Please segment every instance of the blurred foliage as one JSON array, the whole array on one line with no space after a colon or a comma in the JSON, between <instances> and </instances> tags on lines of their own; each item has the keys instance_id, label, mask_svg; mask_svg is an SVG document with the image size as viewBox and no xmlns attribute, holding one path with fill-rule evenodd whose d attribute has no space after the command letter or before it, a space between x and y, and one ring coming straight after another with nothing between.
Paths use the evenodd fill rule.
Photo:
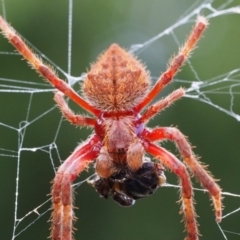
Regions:
<instances>
[{"instance_id":1,"label":"blurred foliage","mask_svg":"<svg viewBox=\"0 0 240 240\"><path fill-rule=\"evenodd\" d=\"M114 42L126 48L145 41L156 35L177 21L193 2L188 0L174 1L152 0L148 1L140 0L119 1L103 0L82 0L74 1L73 24L72 66L71 75L77 76L89 69L96 56ZM179 190L172 188L163 188L151 197L139 201L131 208L121 208L111 200L101 200L91 187L84 183L76 190L75 199L77 221L74 227L78 229L75 234L76 239L97 240L165 239L176 240L184 238L184 225L179 214L180 204L176 203L179 198ZM240 194L239 185L240 150L239 146L240 124L233 118L206 104L193 100L184 98L150 122L148 126L177 126L188 137L196 152L207 165L217 179L221 179L220 184L224 191ZM44 0L39 1L25 0L5 0L5 8L8 20L20 34L63 70L67 71L68 21L68 1ZM192 55L191 62L201 79L207 79L240 67L240 40L240 15L229 15L211 19L208 29ZM18 209L17 215L20 219L27 213L48 199L54 173L49 153L39 150L35 152L26 151L21 153ZM23 147L37 147L56 142L61 159L65 159L78 143L86 139L91 130L77 129L64 120L55 142L60 116L60 112L56 109L30 125L27 129ZM29 119L31 121L54 106L51 93L29 95L31 94L0 93L0 122L19 129L19 124L25 119L30 106ZM0 156L0 230L0 239L11 239L13 230L17 159ZM165 68L169 58L179 48L172 37L167 35L135 54L148 66L152 76L157 77ZM224 239L216 223L209 196L200 192L195 192L196 210L199 216L200 230L203 240ZM0 54L0 77L43 83L39 76L18 56ZM36 214L24 219L19 225L16 232L34 222L29 228L15 238L19 240L32 239L46 239L49 235L50 210L45 215L35 222ZM18 133L0 125L0 147L14 150L18 150ZM240 212L223 220L221 224L222 228L239 233ZM226 197L224 201L225 208L224 213L228 213L239 207L239 198ZM178 29L175 33L179 40L183 43L193 24L192 22ZM194 76L187 64L176 78L194 80ZM12 51L10 44L0 36L0 51ZM168 183L178 184L177 177L167 171ZM225 104L225 95L216 95L220 104ZM53 151L54 166L59 165L57 152ZM179 85L173 83L163 94L167 93ZM236 235L226 234L232 240L240 238ZM84 180L90 173L84 173L78 180ZM173 144L163 145L175 152ZM218 0L212 5L221 5L224 1ZM77 112L81 112L75 105L71 105ZM41 211L50 207L50 201ZM240 3L233 0L232 6ZM32 96L32 105L27 106ZM0 15L4 12L0 7Z\"/></svg>"}]
</instances>

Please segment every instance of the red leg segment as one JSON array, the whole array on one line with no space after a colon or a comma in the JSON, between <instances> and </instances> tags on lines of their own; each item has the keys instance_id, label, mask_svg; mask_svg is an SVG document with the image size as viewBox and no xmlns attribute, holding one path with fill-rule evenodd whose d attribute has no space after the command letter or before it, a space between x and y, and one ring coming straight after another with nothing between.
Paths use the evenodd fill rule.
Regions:
<instances>
[{"instance_id":1,"label":"red leg segment","mask_svg":"<svg viewBox=\"0 0 240 240\"><path fill-rule=\"evenodd\" d=\"M203 16L199 17L195 26L190 34L190 35L184 45L179 51L178 55L174 57L173 58L170 63L167 69L160 77L157 81L154 86L142 102L136 107L136 111L140 112L143 108L151 102L167 84L169 84L172 80L189 55L190 51L193 49L197 42L200 38L207 25L207 21Z\"/></svg>"},{"instance_id":2,"label":"red leg segment","mask_svg":"<svg viewBox=\"0 0 240 240\"><path fill-rule=\"evenodd\" d=\"M53 182L52 197L53 206L52 223L52 228L51 235L52 239L57 240L72 240L72 223L74 219L73 206L72 188L71 184L75 179L91 162L97 158L101 145L97 136L95 135L86 143L76 148L75 150L59 168L57 172Z\"/></svg>"},{"instance_id":3,"label":"red leg segment","mask_svg":"<svg viewBox=\"0 0 240 240\"><path fill-rule=\"evenodd\" d=\"M183 88L180 88L174 91L166 97L163 99L162 99L149 107L144 113L140 119L139 121L143 123L145 123L148 121L161 111L168 107L174 102L183 96L185 92Z\"/></svg>"},{"instance_id":4,"label":"red leg segment","mask_svg":"<svg viewBox=\"0 0 240 240\"><path fill-rule=\"evenodd\" d=\"M61 79L57 77L55 72L50 67L43 63L43 61L35 54L33 52L26 44L17 34L15 30L0 16L0 28L3 32L4 35L15 48L20 52L33 68L37 71L56 88L70 98L79 105L86 110L96 115L97 115L101 112L100 111L92 106L81 97L65 82Z\"/></svg>"},{"instance_id":5,"label":"red leg segment","mask_svg":"<svg viewBox=\"0 0 240 240\"><path fill-rule=\"evenodd\" d=\"M178 129L169 127L164 127L160 128L157 128L152 131L145 130L143 133L144 138L150 141L154 141L167 139L175 142L176 145L183 159L189 168L191 170L202 185L202 186L208 190L211 196L213 201L216 214L216 221L219 222L221 221L222 215L221 189L220 188L211 175L206 169L206 166L204 166L198 161L191 148L191 147L186 138Z\"/></svg>"},{"instance_id":6,"label":"red leg segment","mask_svg":"<svg viewBox=\"0 0 240 240\"><path fill-rule=\"evenodd\" d=\"M146 151L153 156L158 158L160 162L176 174L180 179L181 184L182 188L181 192L182 194L182 211L184 214L185 221L188 234L187 240L197 240L198 238L198 230L195 213L193 202L193 194L191 182L190 177L184 164L179 160L172 154L166 150L160 147L149 142L144 141L143 145Z\"/></svg>"},{"instance_id":7,"label":"red leg segment","mask_svg":"<svg viewBox=\"0 0 240 240\"><path fill-rule=\"evenodd\" d=\"M76 115L68 106L64 98L64 94L61 92L59 91L55 93L54 98L54 99L58 105L61 111L63 116L70 122L75 125L82 126L94 127L96 122L96 120L92 118L81 116L83 115Z\"/></svg>"}]
</instances>

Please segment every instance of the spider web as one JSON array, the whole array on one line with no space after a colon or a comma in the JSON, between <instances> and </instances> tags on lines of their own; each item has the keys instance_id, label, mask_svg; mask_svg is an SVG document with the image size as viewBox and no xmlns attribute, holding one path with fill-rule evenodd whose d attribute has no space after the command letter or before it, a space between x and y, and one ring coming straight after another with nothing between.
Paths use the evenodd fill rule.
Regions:
<instances>
[{"instance_id":1,"label":"spider web","mask_svg":"<svg viewBox=\"0 0 240 240\"><path fill-rule=\"evenodd\" d=\"M239 223L240 219L239 163L240 107L240 50L239 43L240 1L235 0L229 1L195 1L189 5L189 1L147 1L142 0L118 1L65 1L61 2L43 0L38 2L26 0L18 1L2 0L0 11L29 44L45 61L54 66L61 77L77 90L79 87L77 83L82 81L86 69L101 51L107 48L111 43L116 42L125 47L145 62L154 81L165 68L169 58L179 49L195 20L198 14L202 14L209 19L210 25L191 57L169 87L161 93L161 97L180 86L185 86L187 94L183 99L150 122L149 126L176 126L189 137L192 144L196 146L195 150L209 166L214 175L221 180L219 184L223 188L224 204L223 220L219 225L215 221L208 198L194 181L196 206L202 239L240 239ZM1 35L0 40L0 174L1 187L0 212L1 239L46 239L49 235L49 223L51 203L49 194L52 180L57 168L78 143L86 139L91 131L84 129L78 129L63 120L52 98L54 89L40 78L26 64ZM178 188L176 177L167 171L168 184L152 196L137 202L134 207L126 209L118 206L110 200L104 201L84 182L93 173L89 170L78 178L75 203L78 208L75 215L79 218L75 225L78 230L75 235L77 239L183 239L184 235L177 201L179 197L175 188ZM70 107L78 112L83 111L70 102ZM166 148L175 151L174 146L166 144Z\"/></svg>"}]
</instances>

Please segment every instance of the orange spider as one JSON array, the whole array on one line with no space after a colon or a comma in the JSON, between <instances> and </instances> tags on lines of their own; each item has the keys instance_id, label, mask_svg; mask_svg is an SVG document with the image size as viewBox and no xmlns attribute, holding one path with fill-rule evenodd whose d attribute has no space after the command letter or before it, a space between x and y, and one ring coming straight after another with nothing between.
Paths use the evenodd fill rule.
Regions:
<instances>
[{"instance_id":1,"label":"orange spider","mask_svg":"<svg viewBox=\"0 0 240 240\"><path fill-rule=\"evenodd\" d=\"M177 129L173 127L158 127L152 130L145 127L146 123L157 114L184 95L184 89L180 88L172 92L166 97L147 107L145 111L140 115L142 111L159 93L165 86L171 82L174 76L185 61L201 36L207 25L207 21L204 17L200 16L189 37L177 55L172 58L166 71L159 78L150 90L150 77L144 66L135 58L116 44L112 44L98 59L92 66L83 83L83 91L86 101L80 96L65 82L57 77L54 71L35 55L4 19L0 16L0 26L5 36L26 59L32 67L58 90L54 98L65 118L74 125L92 127L95 131L88 140L78 146L59 168L53 181L52 196L53 209L52 220L51 238L55 240L68 240L72 239L74 213L73 210L72 183L78 175L96 160L95 168L97 177L90 182L102 195L110 193L121 205L131 205L133 199L146 196L151 193L165 182L164 172L164 166L168 168L180 178L181 189L182 211L186 224L187 236L188 240L198 239L199 235L193 201L193 191L188 170L197 178L204 188L208 190L212 198L216 214L216 221L220 222L222 213L221 190L204 166L197 160L185 136ZM96 117L95 118L87 117L73 113L64 99L64 95L71 99L84 109ZM180 153L184 163L157 143L163 140L169 140L175 143ZM132 189L123 181L131 179L137 183L141 183L138 188ZM161 164L155 164L146 160L145 152L158 159ZM145 176L150 180L150 184L146 188L146 192L141 184L145 183ZM154 177L156 183L151 183Z\"/></svg>"}]
</instances>

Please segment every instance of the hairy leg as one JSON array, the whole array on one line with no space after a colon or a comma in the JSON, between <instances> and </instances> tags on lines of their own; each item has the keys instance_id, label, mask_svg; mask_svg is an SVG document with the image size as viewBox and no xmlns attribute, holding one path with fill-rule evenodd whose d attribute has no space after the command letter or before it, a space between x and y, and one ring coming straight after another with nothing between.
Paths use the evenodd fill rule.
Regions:
<instances>
[{"instance_id":1,"label":"hairy leg","mask_svg":"<svg viewBox=\"0 0 240 240\"><path fill-rule=\"evenodd\" d=\"M179 53L175 56L171 60L167 69L159 78L153 87L148 94L144 99L136 108L136 110L140 112L143 108L149 104L159 93L164 87L170 83L180 68L189 56L190 53L193 49L200 38L207 25L208 24L206 19L202 16L198 17L197 22L182 48L180 48Z\"/></svg>"},{"instance_id":2,"label":"hairy leg","mask_svg":"<svg viewBox=\"0 0 240 240\"><path fill-rule=\"evenodd\" d=\"M83 126L94 127L96 122L96 120L92 118L86 117L82 116L84 115L75 114L68 106L64 98L64 94L61 92L59 91L55 93L54 98L54 99L58 105L61 111L63 116L70 122L75 125Z\"/></svg>"},{"instance_id":3,"label":"hairy leg","mask_svg":"<svg viewBox=\"0 0 240 240\"><path fill-rule=\"evenodd\" d=\"M52 196L53 209L52 218L52 223L51 238L54 240L72 240L72 223L74 219L73 206L72 188L71 184L75 179L92 161L96 159L99 153L100 146L98 138L94 136L85 143L77 147L74 151L65 161L59 168L53 181Z\"/></svg>"},{"instance_id":4,"label":"hairy leg","mask_svg":"<svg viewBox=\"0 0 240 240\"><path fill-rule=\"evenodd\" d=\"M162 128L157 128L152 131L145 130L143 134L144 138L150 141L165 140L167 139L173 141L176 145L183 159L189 168L193 173L202 185L202 186L208 190L211 196L213 201L216 214L216 221L220 223L222 216L222 203L221 190L217 183L208 171L207 171L205 166L200 163L194 154L189 143L186 138L177 128L169 127L160 127Z\"/></svg>"},{"instance_id":5,"label":"hairy leg","mask_svg":"<svg viewBox=\"0 0 240 240\"><path fill-rule=\"evenodd\" d=\"M56 74L52 68L44 63L43 62L27 45L10 25L0 16L0 28L2 31L4 35L9 41L28 62L37 72L47 80L56 88L70 98L79 105L86 110L96 115L97 115L101 112L100 111L92 106L81 97L65 82L62 79L58 78Z\"/></svg>"},{"instance_id":6,"label":"hairy leg","mask_svg":"<svg viewBox=\"0 0 240 240\"><path fill-rule=\"evenodd\" d=\"M190 177L184 164L179 160L172 154L163 148L160 147L152 143L145 141L143 145L146 151L147 152L153 156L159 159L159 160L162 164L168 168L180 178L180 183L182 187L181 192L182 208L182 212L183 212L186 224L186 227L188 235L187 240L197 240L198 238L198 229L197 225L195 212L193 202L193 192Z\"/></svg>"},{"instance_id":7,"label":"hairy leg","mask_svg":"<svg viewBox=\"0 0 240 240\"><path fill-rule=\"evenodd\" d=\"M139 121L143 123L145 123L148 121L161 111L168 107L174 102L183 96L185 92L183 88L180 88L174 91L164 98L160 100L154 104L149 107L148 108L143 114Z\"/></svg>"}]
</instances>

